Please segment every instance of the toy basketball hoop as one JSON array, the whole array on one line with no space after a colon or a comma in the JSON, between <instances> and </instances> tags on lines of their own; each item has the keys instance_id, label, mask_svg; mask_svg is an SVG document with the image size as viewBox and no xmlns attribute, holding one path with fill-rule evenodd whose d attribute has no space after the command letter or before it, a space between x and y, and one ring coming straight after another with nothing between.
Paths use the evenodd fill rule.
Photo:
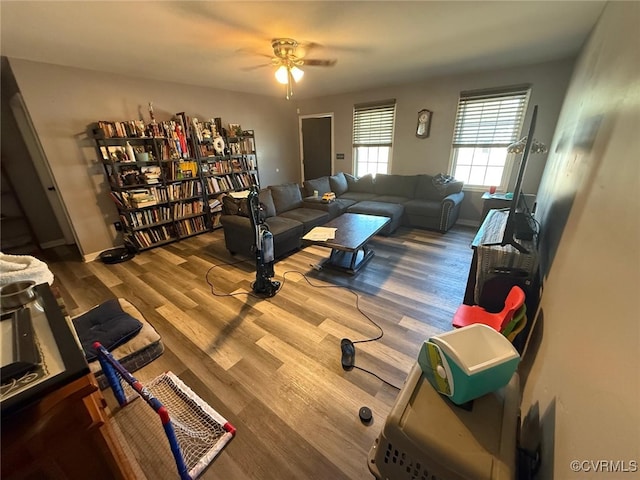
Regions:
<instances>
[{"instance_id":1,"label":"toy basketball hoop","mask_svg":"<svg viewBox=\"0 0 640 480\"><path fill-rule=\"evenodd\" d=\"M116 399L122 408L138 397L142 398L159 416L181 480L192 480L199 476L235 434L235 428L223 417L205 402L176 376L171 372L165 372L144 386L129 373L100 343L96 342L94 346L98 354L98 358ZM134 392L131 396L125 395L125 385L130 386Z\"/></svg>"}]
</instances>

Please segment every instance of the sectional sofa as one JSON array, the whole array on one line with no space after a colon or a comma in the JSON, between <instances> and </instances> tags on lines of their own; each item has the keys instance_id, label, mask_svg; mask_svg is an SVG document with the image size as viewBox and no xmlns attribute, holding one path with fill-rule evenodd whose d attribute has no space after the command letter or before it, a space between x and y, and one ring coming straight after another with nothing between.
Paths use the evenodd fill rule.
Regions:
<instances>
[{"instance_id":1,"label":"sectional sofa","mask_svg":"<svg viewBox=\"0 0 640 480\"><path fill-rule=\"evenodd\" d=\"M260 191L259 198L264 210L265 221L273 235L275 254L278 258L301 247L301 238L310 230L346 212L385 216L392 220L380 233L389 236L401 225L437 230L444 233L455 224L463 197L462 183L444 175L395 175L378 174L374 179L370 174L359 178L341 172L335 175L304 181L302 187L293 183L268 187ZM250 255L254 238L247 212L225 206L221 217L226 247L230 252ZM336 200L330 203L323 202L321 196L328 192L335 192Z\"/></svg>"}]
</instances>

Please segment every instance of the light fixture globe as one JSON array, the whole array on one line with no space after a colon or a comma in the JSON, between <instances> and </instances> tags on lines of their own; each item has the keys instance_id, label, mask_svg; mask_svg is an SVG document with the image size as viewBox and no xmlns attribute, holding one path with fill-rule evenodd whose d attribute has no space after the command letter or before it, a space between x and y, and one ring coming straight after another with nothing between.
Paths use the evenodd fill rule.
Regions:
<instances>
[{"instance_id":1,"label":"light fixture globe","mask_svg":"<svg viewBox=\"0 0 640 480\"><path fill-rule=\"evenodd\" d=\"M286 66L282 65L277 68L277 69L275 73L275 77L278 82L285 85L289 82L288 76L288 70Z\"/></svg>"},{"instance_id":2,"label":"light fixture globe","mask_svg":"<svg viewBox=\"0 0 640 480\"><path fill-rule=\"evenodd\" d=\"M290 70L294 80L296 83L300 81L304 75L304 71L297 67L298 66L293 66Z\"/></svg>"}]
</instances>

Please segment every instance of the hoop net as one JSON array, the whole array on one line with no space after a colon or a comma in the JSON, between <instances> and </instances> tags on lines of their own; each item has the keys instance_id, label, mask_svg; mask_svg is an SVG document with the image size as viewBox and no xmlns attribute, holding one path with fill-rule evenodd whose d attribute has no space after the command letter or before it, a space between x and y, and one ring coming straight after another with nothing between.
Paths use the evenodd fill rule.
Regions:
<instances>
[{"instance_id":1,"label":"hoop net","mask_svg":"<svg viewBox=\"0 0 640 480\"><path fill-rule=\"evenodd\" d=\"M109 371L107 378L122 408L114 415L119 424L137 426L131 435L126 438L137 446L137 451L145 452L143 469L155 469L156 458L167 458L167 453L173 454L181 479L193 479L199 476L235 434L235 428L221 415L204 401L175 375L171 372L165 372L143 386L110 355L101 345L98 356L104 369ZM158 442L157 438L165 434L168 441Z\"/></svg>"},{"instance_id":2,"label":"hoop net","mask_svg":"<svg viewBox=\"0 0 640 480\"><path fill-rule=\"evenodd\" d=\"M232 429L225 418L207 404L176 376L171 372L167 372L155 378L146 388L165 406L169 413L176 438L185 464L191 478L195 478L200 474L231 439L233 435Z\"/></svg>"}]
</instances>

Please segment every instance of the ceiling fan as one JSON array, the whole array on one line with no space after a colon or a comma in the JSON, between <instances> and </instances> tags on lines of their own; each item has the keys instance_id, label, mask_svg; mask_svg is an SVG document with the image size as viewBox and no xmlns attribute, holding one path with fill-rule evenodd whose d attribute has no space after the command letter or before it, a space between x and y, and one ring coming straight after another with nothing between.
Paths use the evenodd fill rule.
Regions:
<instances>
[{"instance_id":1,"label":"ceiling fan","mask_svg":"<svg viewBox=\"0 0 640 480\"><path fill-rule=\"evenodd\" d=\"M280 83L286 85L286 97L288 101L293 94L293 84L301 80L305 72L299 67L308 66L312 66L329 67L335 65L338 60L332 59L317 59L307 58L303 55L311 49L318 46L318 44L312 43L301 45L296 40L289 38L274 38L271 43L273 50L273 56L270 65L277 67L275 74L276 80ZM303 50L302 55L297 51L299 47Z\"/></svg>"}]
</instances>

